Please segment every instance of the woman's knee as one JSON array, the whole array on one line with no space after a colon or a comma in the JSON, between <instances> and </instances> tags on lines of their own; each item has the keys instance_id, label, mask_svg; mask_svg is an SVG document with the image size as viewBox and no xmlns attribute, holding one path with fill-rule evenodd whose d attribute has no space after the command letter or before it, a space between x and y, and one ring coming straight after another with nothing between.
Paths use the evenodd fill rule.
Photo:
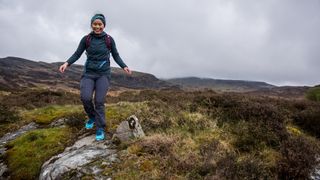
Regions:
<instances>
[{"instance_id":1,"label":"woman's knee","mask_svg":"<svg viewBox=\"0 0 320 180\"><path fill-rule=\"evenodd\" d=\"M101 106L99 107L103 106L104 107L105 100L103 99L95 99L95 101L94 102L96 107Z\"/></svg>"},{"instance_id":2,"label":"woman's knee","mask_svg":"<svg viewBox=\"0 0 320 180\"><path fill-rule=\"evenodd\" d=\"M86 95L81 94L80 97L81 101L84 102L92 102L92 96Z\"/></svg>"}]
</instances>

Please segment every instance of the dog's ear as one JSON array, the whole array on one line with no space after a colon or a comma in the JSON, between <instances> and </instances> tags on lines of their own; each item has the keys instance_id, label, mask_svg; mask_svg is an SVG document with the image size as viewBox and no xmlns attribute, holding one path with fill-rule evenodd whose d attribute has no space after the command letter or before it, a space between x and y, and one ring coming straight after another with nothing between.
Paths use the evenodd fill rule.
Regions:
<instances>
[{"instance_id":1,"label":"dog's ear","mask_svg":"<svg viewBox=\"0 0 320 180\"><path fill-rule=\"evenodd\" d=\"M128 121L129 127L130 129L134 129L136 125L136 122L134 118L132 116Z\"/></svg>"}]
</instances>

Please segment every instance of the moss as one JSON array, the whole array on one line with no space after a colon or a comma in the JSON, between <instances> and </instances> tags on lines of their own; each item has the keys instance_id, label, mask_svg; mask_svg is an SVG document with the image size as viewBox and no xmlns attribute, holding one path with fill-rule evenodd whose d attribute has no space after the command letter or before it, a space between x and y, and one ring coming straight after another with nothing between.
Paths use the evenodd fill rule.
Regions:
<instances>
[{"instance_id":1,"label":"moss","mask_svg":"<svg viewBox=\"0 0 320 180\"><path fill-rule=\"evenodd\" d=\"M39 129L27 132L27 133L12 141L7 144L8 150L5 156L10 172L11 177L14 179L36 179L41 169L41 165L47 160L54 155L58 153L63 151L66 146L70 144L73 136L72 129L68 128L51 128L49 129Z\"/></svg>"},{"instance_id":2,"label":"moss","mask_svg":"<svg viewBox=\"0 0 320 180\"><path fill-rule=\"evenodd\" d=\"M34 109L30 111L23 111L21 116L29 121L33 121L40 124L48 124L55 120L63 117L75 112L79 112L83 111L83 107L79 105L50 105L48 106Z\"/></svg>"}]
</instances>

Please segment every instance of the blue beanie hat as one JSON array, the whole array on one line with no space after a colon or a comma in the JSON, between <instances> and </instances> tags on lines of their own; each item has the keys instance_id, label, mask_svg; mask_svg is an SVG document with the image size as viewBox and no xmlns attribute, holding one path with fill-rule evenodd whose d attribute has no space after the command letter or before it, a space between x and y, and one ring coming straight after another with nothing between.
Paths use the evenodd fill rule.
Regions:
<instances>
[{"instance_id":1,"label":"blue beanie hat","mask_svg":"<svg viewBox=\"0 0 320 180\"><path fill-rule=\"evenodd\" d=\"M91 19L91 24L92 24L94 20L99 19L103 22L103 23L105 27L105 16L102 14L95 14Z\"/></svg>"}]
</instances>

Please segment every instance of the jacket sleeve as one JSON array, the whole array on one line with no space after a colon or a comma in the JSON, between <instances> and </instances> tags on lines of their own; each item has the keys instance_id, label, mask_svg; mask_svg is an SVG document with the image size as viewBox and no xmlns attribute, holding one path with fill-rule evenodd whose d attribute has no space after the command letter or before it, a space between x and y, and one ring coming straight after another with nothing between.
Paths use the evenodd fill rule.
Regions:
<instances>
[{"instance_id":1,"label":"jacket sleeve","mask_svg":"<svg viewBox=\"0 0 320 180\"><path fill-rule=\"evenodd\" d=\"M111 52L112 56L115 61L122 69L126 67L128 67L123 61L120 56L117 50L116 45L114 40L110 35L111 43Z\"/></svg>"},{"instance_id":2,"label":"jacket sleeve","mask_svg":"<svg viewBox=\"0 0 320 180\"><path fill-rule=\"evenodd\" d=\"M81 40L76 51L73 54L66 62L68 62L68 66L72 66L70 65L72 64L79 59L86 48L86 36L84 36Z\"/></svg>"}]
</instances>

